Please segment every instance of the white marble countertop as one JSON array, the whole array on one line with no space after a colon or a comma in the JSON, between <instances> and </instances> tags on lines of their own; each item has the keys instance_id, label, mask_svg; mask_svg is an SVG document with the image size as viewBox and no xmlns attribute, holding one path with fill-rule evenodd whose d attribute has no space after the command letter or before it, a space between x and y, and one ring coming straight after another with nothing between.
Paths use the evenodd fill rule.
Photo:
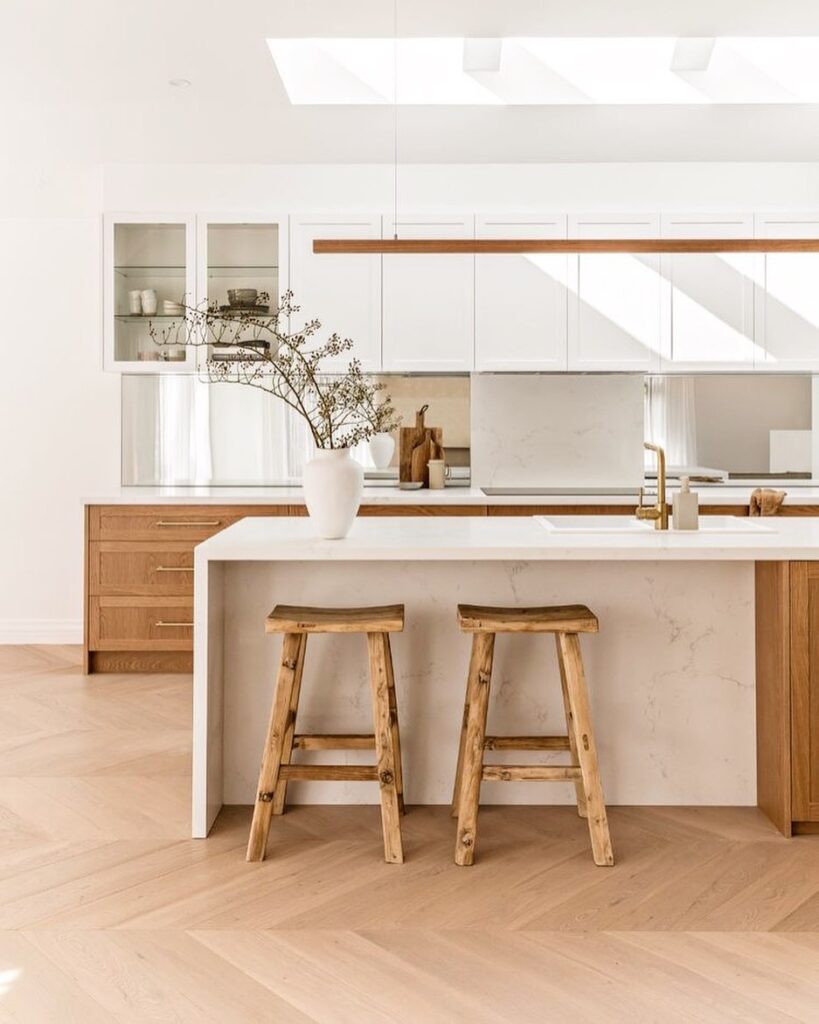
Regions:
<instances>
[{"instance_id":1,"label":"white marble countertop","mask_svg":"<svg viewBox=\"0 0 819 1024\"><path fill-rule=\"evenodd\" d=\"M317 539L312 522L307 518L251 517L233 525L195 547L195 566L198 575L209 561L522 561L565 560L590 561L716 561L811 560L819 558L819 520L812 518L734 519L731 532L661 532L650 529L619 532L552 533L534 517L434 517L358 517L348 537L342 540Z\"/></svg>"},{"instance_id":2,"label":"white marble countertop","mask_svg":"<svg viewBox=\"0 0 819 1024\"><path fill-rule=\"evenodd\" d=\"M397 486L365 485L361 504L370 505L485 505L498 506L511 505L568 506L589 505L622 505L632 508L636 503L636 494L595 494L487 495L478 487L453 486L440 490L400 490ZM119 487L82 499L85 505L141 505L164 504L195 505L219 504L272 505L304 503L303 489L299 486L249 487ZM693 487L698 491L702 505L748 505L753 486L727 487L709 486ZM785 504L819 504L819 487L788 486ZM669 485L668 494L672 494L675 488Z\"/></svg>"}]
</instances>

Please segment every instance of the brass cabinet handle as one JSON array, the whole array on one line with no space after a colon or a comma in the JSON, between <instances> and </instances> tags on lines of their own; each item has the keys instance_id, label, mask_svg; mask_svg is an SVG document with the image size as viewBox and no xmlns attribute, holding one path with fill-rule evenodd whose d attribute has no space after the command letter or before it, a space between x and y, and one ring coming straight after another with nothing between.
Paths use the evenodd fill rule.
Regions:
<instances>
[{"instance_id":1,"label":"brass cabinet handle","mask_svg":"<svg viewBox=\"0 0 819 1024\"><path fill-rule=\"evenodd\" d=\"M190 521L159 521L155 524L159 527L189 527L212 526L217 526L221 525L221 520L192 520Z\"/></svg>"},{"instance_id":2,"label":"brass cabinet handle","mask_svg":"<svg viewBox=\"0 0 819 1024\"><path fill-rule=\"evenodd\" d=\"M155 572L168 572L172 573L177 572L185 572L189 573L193 572L193 567L184 567L164 566L160 565L155 567Z\"/></svg>"},{"instance_id":3,"label":"brass cabinet handle","mask_svg":"<svg viewBox=\"0 0 819 1024\"><path fill-rule=\"evenodd\" d=\"M195 623L191 622L184 622L162 621L155 622L155 627L193 627Z\"/></svg>"}]
</instances>

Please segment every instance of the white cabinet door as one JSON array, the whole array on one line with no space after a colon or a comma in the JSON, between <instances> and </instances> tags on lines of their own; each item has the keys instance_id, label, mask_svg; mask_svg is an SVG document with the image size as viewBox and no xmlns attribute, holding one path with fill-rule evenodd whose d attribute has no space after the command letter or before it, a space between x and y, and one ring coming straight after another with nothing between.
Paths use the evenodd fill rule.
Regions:
<instances>
[{"instance_id":1,"label":"white cabinet door","mask_svg":"<svg viewBox=\"0 0 819 1024\"><path fill-rule=\"evenodd\" d=\"M383 368L392 371L461 372L472 370L474 360L474 254L388 254L383 256ZM474 216L456 214L399 218L397 228L398 238L474 238ZM394 238L396 224L391 214L383 218L384 238Z\"/></svg>"},{"instance_id":2,"label":"white cabinet door","mask_svg":"<svg viewBox=\"0 0 819 1024\"><path fill-rule=\"evenodd\" d=\"M756 336L759 347L757 369L773 372L801 370L816 372L819 368L819 253L779 253L765 254L761 281L756 292ZM759 214L756 218L756 235L761 238L819 238L819 212L788 214Z\"/></svg>"},{"instance_id":3,"label":"white cabinet door","mask_svg":"<svg viewBox=\"0 0 819 1024\"><path fill-rule=\"evenodd\" d=\"M104 367L108 370L132 373L188 372L196 367L195 351L173 343L175 339L186 340L186 316L178 314L182 304L192 306L197 304L195 256L196 232L195 217L191 215L139 214L110 214L105 216L103 253Z\"/></svg>"},{"instance_id":4,"label":"white cabinet door","mask_svg":"<svg viewBox=\"0 0 819 1024\"><path fill-rule=\"evenodd\" d=\"M534 253L530 254L478 254L475 258L475 368L479 371L559 371L567 368L567 294L569 257L565 254ZM566 239L566 215L529 214L478 215L476 222L476 238L481 239L515 238L524 239Z\"/></svg>"},{"instance_id":5,"label":"white cabinet door","mask_svg":"<svg viewBox=\"0 0 819 1024\"><path fill-rule=\"evenodd\" d=\"M570 262L568 314L568 369L580 371L618 371L651 372L657 370L661 345L661 283L659 254L580 254ZM584 239L659 238L659 216L652 214L592 214L569 216L568 238Z\"/></svg>"},{"instance_id":6,"label":"white cabinet door","mask_svg":"<svg viewBox=\"0 0 819 1024\"><path fill-rule=\"evenodd\" d=\"M319 215L305 214L291 216L290 249L290 286L294 294L294 301L301 306L301 322L317 318L322 322L322 330L317 337L322 340L334 332L355 342L353 348L334 364L326 363L329 368L342 369L354 356L360 360L365 371L381 370L381 257L376 254L313 254L312 247L314 238L340 238L379 239L381 235L381 216L366 214Z\"/></svg>"},{"instance_id":7,"label":"white cabinet door","mask_svg":"<svg viewBox=\"0 0 819 1024\"><path fill-rule=\"evenodd\" d=\"M753 370L755 353L754 330L754 279L761 264L757 253L684 253L663 255L661 265L664 282L664 335L661 368L663 372L719 371ZM753 238L753 219L752 214L676 213L662 215L661 228L662 238Z\"/></svg>"}]
</instances>

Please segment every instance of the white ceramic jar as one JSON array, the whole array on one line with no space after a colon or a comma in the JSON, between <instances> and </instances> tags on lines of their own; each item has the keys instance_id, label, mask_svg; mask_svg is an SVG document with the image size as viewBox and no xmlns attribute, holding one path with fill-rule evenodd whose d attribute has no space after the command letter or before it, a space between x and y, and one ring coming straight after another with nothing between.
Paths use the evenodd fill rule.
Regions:
<instances>
[{"instance_id":1,"label":"white ceramic jar","mask_svg":"<svg viewBox=\"0 0 819 1024\"><path fill-rule=\"evenodd\" d=\"M376 433L370 438L368 443L370 454L376 469L380 470L384 470L388 468L391 462L395 448L395 441L393 437L390 433Z\"/></svg>"},{"instance_id":2,"label":"white ceramic jar","mask_svg":"<svg viewBox=\"0 0 819 1024\"><path fill-rule=\"evenodd\" d=\"M317 450L314 457L306 464L303 479L303 487L307 509L319 536L328 539L340 539L347 535L356 517L362 496L364 475L362 466L352 458L350 449Z\"/></svg>"}]
</instances>

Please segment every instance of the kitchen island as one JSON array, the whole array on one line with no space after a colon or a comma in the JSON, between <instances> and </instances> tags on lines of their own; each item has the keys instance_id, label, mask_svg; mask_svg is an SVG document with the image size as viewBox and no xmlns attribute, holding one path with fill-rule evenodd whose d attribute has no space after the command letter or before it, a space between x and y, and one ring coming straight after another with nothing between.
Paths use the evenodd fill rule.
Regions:
<instances>
[{"instance_id":1,"label":"kitchen island","mask_svg":"<svg viewBox=\"0 0 819 1024\"><path fill-rule=\"evenodd\" d=\"M193 835L205 837L223 804L252 804L280 645L264 632L264 618L276 603L326 605L405 604L407 629L393 638L408 803L446 803L450 798L470 641L456 629L457 602L510 605L587 603L600 618L600 634L583 641L607 800L613 804L760 804L785 833L791 828L791 776L810 790L816 766L791 767L789 594L786 567L810 567L819 554L819 523L814 519L720 521L694 534L666 533L604 521L587 530L571 517L359 518L346 540L317 540L309 519L253 517L230 526L195 548ZM298 731L362 731L370 715L365 653L356 637L314 637L305 675ZM553 732L562 715L552 648L534 638L503 637L497 642L492 732ZM295 802L378 801L376 786L302 782L292 787ZM533 782L524 788L487 784L484 801L554 802L560 787ZM321 699L310 684L321 677ZM368 756L351 750L349 761Z\"/></svg>"}]
</instances>

